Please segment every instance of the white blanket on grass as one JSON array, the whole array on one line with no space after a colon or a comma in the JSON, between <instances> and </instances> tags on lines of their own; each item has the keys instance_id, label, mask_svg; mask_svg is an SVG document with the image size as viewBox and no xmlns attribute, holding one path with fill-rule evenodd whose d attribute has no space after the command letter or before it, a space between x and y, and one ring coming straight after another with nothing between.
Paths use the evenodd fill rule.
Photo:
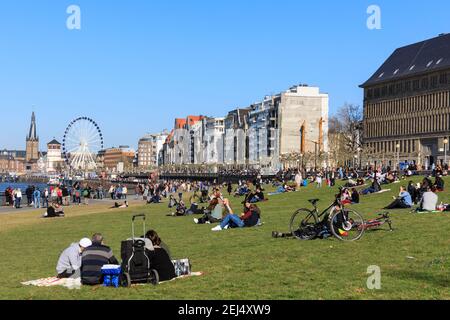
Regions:
<instances>
[{"instance_id":1,"label":"white blanket on grass","mask_svg":"<svg viewBox=\"0 0 450 320\"><path fill-rule=\"evenodd\" d=\"M80 289L82 285L81 282L81 278L73 279L60 279L56 277L48 277L50 278L46 278L24 282L21 284L25 286L47 287L60 286L65 287L72 290L73 289Z\"/></svg>"},{"instance_id":2,"label":"white blanket on grass","mask_svg":"<svg viewBox=\"0 0 450 320\"><path fill-rule=\"evenodd\" d=\"M71 290L76 289L81 289L82 285L81 278L73 279L59 279L56 277L51 277L25 282L20 283L25 286L48 287L61 286L67 288ZM204 274L201 272L193 272L189 275L181 276L177 278L170 280L172 281L197 276L201 276ZM163 283L165 282L160 282Z\"/></svg>"}]
</instances>

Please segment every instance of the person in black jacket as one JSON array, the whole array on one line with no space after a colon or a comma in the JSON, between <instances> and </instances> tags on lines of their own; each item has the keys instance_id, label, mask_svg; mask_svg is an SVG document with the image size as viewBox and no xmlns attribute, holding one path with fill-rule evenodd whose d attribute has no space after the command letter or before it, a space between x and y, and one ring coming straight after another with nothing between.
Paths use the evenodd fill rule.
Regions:
<instances>
[{"instance_id":1,"label":"person in black jacket","mask_svg":"<svg viewBox=\"0 0 450 320\"><path fill-rule=\"evenodd\" d=\"M169 281L177 277L175 272L175 268L172 262L168 252L162 247L162 242L156 231L152 230L147 232L146 237L148 239L152 242L155 251L147 251L150 259L150 267L158 272L160 281Z\"/></svg>"},{"instance_id":2,"label":"person in black jacket","mask_svg":"<svg viewBox=\"0 0 450 320\"><path fill-rule=\"evenodd\" d=\"M443 192L445 188L445 183L443 179L442 180L442 175L438 174L437 174L435 179L435 183L434 186L437 190L439 192Z\"/></svg>"},{"instance_id":3,"label":"person in black jacket","mask_svg":"<svg viewBox=\"0 0 450 320\"><path fill-rule=\"evenodd\" d=\"M83 285L98 285L103 283L103 275L101 270L104 265L112 264L113 265L119 265L118 261L115 257L111 249L104 245L104 237L98 233L93 236L92 241L92 245L83 252L82 256L81 277L81 281Z\"/></svg>"}]
</instances>

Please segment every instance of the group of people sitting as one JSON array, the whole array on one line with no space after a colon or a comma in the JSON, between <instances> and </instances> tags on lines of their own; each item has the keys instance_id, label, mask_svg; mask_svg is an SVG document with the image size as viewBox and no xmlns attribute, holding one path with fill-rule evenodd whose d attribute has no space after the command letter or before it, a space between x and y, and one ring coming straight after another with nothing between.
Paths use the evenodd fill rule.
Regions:
<instances>
[{"instance_id":1,"label":"group of people sitting","mask_svg":"<svg viewBox=\"0 0 450 320\"><path fill-rule=\"evenodd\" d=\"M119 265L120 263L114 255L112 249L105 245L103 234L97 233L93 235L92 239L84 238L78 243L74 243L65 250L61 254L56 267L57 277L61 279L66 278L76 279L81 278L81 284L91 286L103 284L103 278L102 267L106 265ZM158 272L160 281L168 281L176 278L175 268L170 257L170 252L167 246L158 235L156 231L151 230L144 236L147 244L146 248L146 252L150 259L150 264L152 268Z\"/></svg>"},{"instance_id":2,"label":"group of people sitting","mask_svg":"<svg viewBox=\"0 0 450 320\"><path fill-rule=\"evenodd\" d=\"M360 195L356 188L352 188L351 191L349 188L345 188L342 190L341 197L341 203L344 205L355 204L359 204L360 202Z\"/></svg>"},{"instance_id":3,"label":"group of people sitting","mask_svg":"<svg viewBox=\"0 0 450 320\"><path fill-rule=\"evenodd\" d=\"M247 197L244 201L244 207L242 215L236 215L231 207L230 201L228 199L224 199L219 188L215 188L208 207L204 211L202 218L195 218L194 221L197 224L213 224L218 223L220 224L211 230L214 231L219 231L231 228L236 228L253 227L261 224L261 211L255 204L250 201L253 197Z\"/></svg>"},{"instance_id":4,"label":"group of people sitting","mask_svg":"<svg viewBox=\"0 0 450 320\"><path fill-rule=\"evenodd\" d=\"M416 203L418 206L417 211L436 211L438 202L439 199L437 193L444 191L445 185L444 181L439 174L436 178L435 183L432 183L431 178L424 178L421 184L416 185L412 182L409 183L407 188L403 186L400 187L400 192L398 197L394 197L394 201L384 209L392 210L393 209L405 209L412 208Z\"/></svg>"}]
</instances>

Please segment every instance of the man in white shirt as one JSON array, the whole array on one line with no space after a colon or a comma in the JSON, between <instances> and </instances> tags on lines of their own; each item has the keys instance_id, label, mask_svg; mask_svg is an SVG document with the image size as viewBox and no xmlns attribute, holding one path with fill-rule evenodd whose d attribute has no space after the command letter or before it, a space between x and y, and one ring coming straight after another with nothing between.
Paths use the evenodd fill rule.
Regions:
<instances>
[{"instance_id":1,"label":"man in white shirt","mask_svg":"<svg viewBox=\"0 0 450 320\"><path fill-rule=\"evenodd\" d=\"M437 194L433 192L429 187L426 192L423 195L420 205L420 211L436 211L438 200L439 200Z\"/></svg>"}]
</instances>

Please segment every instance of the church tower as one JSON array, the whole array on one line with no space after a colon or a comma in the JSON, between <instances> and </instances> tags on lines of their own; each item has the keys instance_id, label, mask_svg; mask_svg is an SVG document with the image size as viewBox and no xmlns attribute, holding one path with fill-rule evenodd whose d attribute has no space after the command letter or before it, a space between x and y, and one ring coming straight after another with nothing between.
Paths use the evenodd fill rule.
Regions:
<instances>
[{"instance_id":1,"label":"church tower","mask_svg":"<svg viewBox=\"0 0 450 320\"><path fill-rule=\"evenodd\" d=\"M29 133L26 139L26 162L34 162L38 160L39 160L39 137L37 136L36 123L35 113L33 111L32 116L31 123Z\"/></svg>"}]
</instances>

